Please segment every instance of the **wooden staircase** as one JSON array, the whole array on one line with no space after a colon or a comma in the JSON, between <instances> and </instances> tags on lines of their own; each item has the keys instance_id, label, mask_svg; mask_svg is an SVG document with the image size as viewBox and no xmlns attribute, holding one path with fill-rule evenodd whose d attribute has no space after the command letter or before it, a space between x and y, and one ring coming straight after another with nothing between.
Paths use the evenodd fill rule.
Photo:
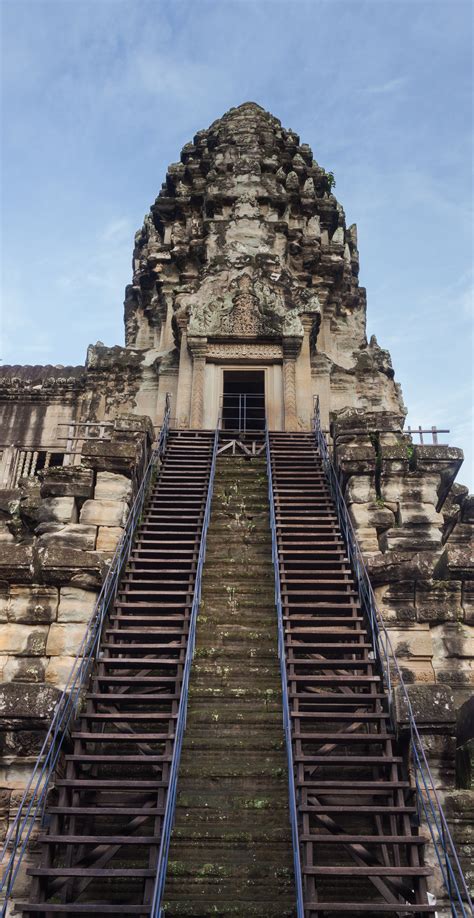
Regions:
<instances>
[{"instance_id":1,"label":"wooden staircase","mask_svg":"<svg viewBox=\"0 0 474 918\"><path fill-rule=\"evenodd\" d=\"M312 434L270 433L270 448L285 636L286 664L291 714L305 910L305 918L320 918L334 914L349 916L360 914L401 916L435 914L434 906L428 905L426 878L433 872L422 864L423 840L417 832L417 813L389 718L387 700L343 543L334 506Z\"/></svg>"},{"instance_id":2,"label":"wooden staircase","mask_svg":"<svg viewBox=\"0 0 474 918\"><path fill-rule=\"evenodd\" d=\"M102 640L82 713L71 734L71 745L64 757L63 772L56 780L55 800L50 800L45 816L50 829L39 838L42 850L41 866L28 869L33 881L31 900L19 906L25 916L114 915L149 915L154 885L187 642L189 620L212 455L213 434L204 432L171 432L159 477L151 492Z\"/></svg>"}]
</instances>

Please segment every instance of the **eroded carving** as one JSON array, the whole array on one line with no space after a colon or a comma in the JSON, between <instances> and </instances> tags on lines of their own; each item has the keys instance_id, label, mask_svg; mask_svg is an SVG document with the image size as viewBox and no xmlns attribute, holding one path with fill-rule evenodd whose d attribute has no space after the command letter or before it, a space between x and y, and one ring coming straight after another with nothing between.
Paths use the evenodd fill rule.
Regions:
<instances>
[{"instance_id":1,"label":"eroded carving","mask_svg":"<svg viewBox=\"0 0 474 918\"><path fill-rule=\"evenodd\" d=\"M276 361L282 359L282 349L279 345L267 344L255 344L251 343L247 344L214 344L210 343L207 348L207 358L216 360L237 359L235 360L246 359L268 361Z\"/></svg>"}]
</instances>

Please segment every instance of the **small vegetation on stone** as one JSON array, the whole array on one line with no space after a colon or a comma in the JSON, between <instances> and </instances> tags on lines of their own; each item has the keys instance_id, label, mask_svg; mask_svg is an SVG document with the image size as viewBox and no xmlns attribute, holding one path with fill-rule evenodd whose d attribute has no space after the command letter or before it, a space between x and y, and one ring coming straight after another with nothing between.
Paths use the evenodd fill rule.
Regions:
<instances>
[{"instance_id":1,"label":"small vegetation on stone","mask_svg":"<svg viewBox=\"0 0 474 918\"><path fill-rule=\"evenodd\" d=\"M327 193L330 194L335 187L336 186L336 182L334 174L331 170L323 175L323 180L326 186Z\"/></svg>"}]
</instances>

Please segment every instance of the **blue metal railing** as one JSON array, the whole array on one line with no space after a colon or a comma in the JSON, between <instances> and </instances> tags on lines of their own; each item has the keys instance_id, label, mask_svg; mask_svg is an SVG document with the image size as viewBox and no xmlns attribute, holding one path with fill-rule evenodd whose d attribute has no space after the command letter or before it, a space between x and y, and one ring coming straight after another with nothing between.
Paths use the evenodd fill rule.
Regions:
<instances>
[{"instance_id":1,"label":"blue metal railing","mask_svg":"<svg viewBox=\"0 0 474 918\"><path fill-rule=\"evenodd\" d=\"M155 884L150 914L150 918L163 918L164 914L162 903L164 893L171 835L174 821L178 776L182 744L186 725L189 680L194 652L197 620L200 605L202 574L206 551L207 532L210 518L219 435L219 428L215 430L207 497L205 507L195 581L193 601L190 616L189 631L176 727L176 733L163 821Z\"/></svg>"},{"instance_id":2,"label":"blue metal railing","mask_svg":"<svg viewBox=\"0 0 474 918\"><path fill-rule=\"evenodd\" d=\"M7 858L2 875L0 890L5 896L1 914L3 918L6 914L13 887L34 827L43 817L50 784L69 727L76 717L80 708L91 670L96 658L105 617L115 597L123 569L128 557L154 470L165 451L169 429L170 411L170 400L167 394L164 418L158 441L145 468L122 535L99 593L94 609L72 667L65 687L56 706L53 717L12 825L8 833L2 850L1 859Z\"/></svg>"},{"instance_id":3,"label":"blue metal railing","mask_svg":"<svg viewBox=\"0 0 474 918\"><path fill-rule=\"evenodd\" d=\"M298 820L291 729L291 724L286 667L284 629L277 539L270 443L268 428L266 434L266 450L270 520L272 539L272 553L275 581L275 601L277 612L278 644L282 690L283 721L288 765L289 805L293 850L294 874L296 898L296 918L304 918L303 890L298 830Z\"/></svg>"},{"instance_id":4,"label":"blue metal railing","mask_svg":"<svg viewBox=\"0 0 474 918\"><path fill-rule=\"evenodd\" d=\"M418 730L408 692L383 619L378 610L375 597L333 463L330 456L326 438L321 426L318 401L316 400L314 420L314 434L337 513L348 556L357 584L361 604L368 618L376 660L383 678L388 697L390 716L395 731L397 719L394 704L394 682L403 698L410 735L410 746L419 811L423 811L433 844L448 897L453 917L469 918L473 913L473 904L426 756L422 740Z\"/></svg>"}]
</instances>

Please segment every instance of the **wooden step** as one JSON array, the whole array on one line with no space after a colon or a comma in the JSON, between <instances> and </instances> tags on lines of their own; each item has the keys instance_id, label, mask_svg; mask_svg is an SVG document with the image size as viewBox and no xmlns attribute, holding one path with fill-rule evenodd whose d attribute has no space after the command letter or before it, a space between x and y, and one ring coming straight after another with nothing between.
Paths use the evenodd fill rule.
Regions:
<instances>
[{"instance_id":1,"label":"wooden step","mask_svg":"<svg viewBox=\"0 0 474 918\"><path fill-rule=\"evenodd\" d=\"M132 835L68 835L53 834L49 835L39 835L38 842L42 844L93 845L118 845L122 846L151 845L160 845L161 836L147 835L140 836Z\"/></svg>"},{"instance_id":2,"label":"wooden step","mask_svg":"<svg viewBox=\"0 0 474 918\"><path fill-rule=\"evenodd\" d=\"M102 902L78 903L32 903L25 902L17 904L18 909L28 912L32 912L39 914L49 915L49 913L76 914L98 916L103 914L112 915L138 915L149 916L150 912L150 905L121 904L107 904Z\"/></svg>"},{"instance_id":3,"label":"wooden step","mask_svg":"<svg viewBox=\"0 0 474 918\"><path fill-rule=\"evenodd\" d=\"M45 877L92 877L105 878L109 877L113 878L130 877L154 877L156 873L155 869L133 867L135 868L98 868L85 866L83 867L63 867L59 868L51 867L27 868L27 873L32 876Z\"/></svg>"}]
</instances>

